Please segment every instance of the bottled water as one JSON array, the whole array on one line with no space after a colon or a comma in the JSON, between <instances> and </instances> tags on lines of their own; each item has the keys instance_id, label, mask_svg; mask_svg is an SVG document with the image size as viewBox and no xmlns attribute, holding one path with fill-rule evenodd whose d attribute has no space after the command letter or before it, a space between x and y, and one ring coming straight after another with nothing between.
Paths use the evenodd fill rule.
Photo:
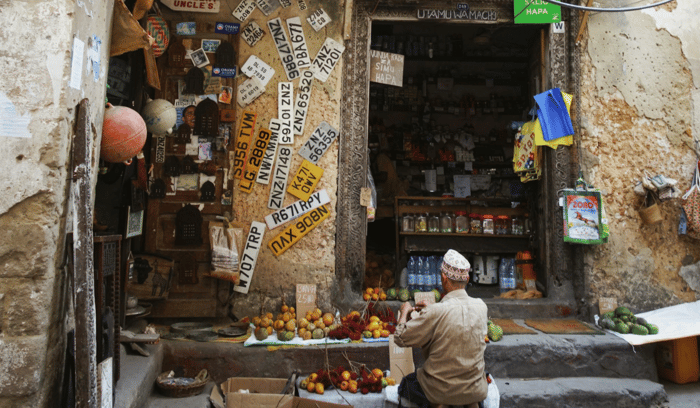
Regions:
<instances>
[{"instance_id":1,"label":"bottled water","mask_svg":"<svg viewBox=\"0 0 700 408\"><path fill-rule=\"evenodd\" d=\"M432 290L436 288L437 286L436 274L438 258L437 256L431 256L430 259L430 267L428 271L428 273L430 277L430 282L428 290Z\"/></svg>"},{"instance_id":2,"label":"bottled water","mask_svg":"<svg viewBox=\"0 0 700 408\"><path fill-rule=\"evenodd\" d=\"M499 287L501 293L507 292L516 288L515 259L503 257L499 266Z\"/></svg>"},{"instance_id":3,"label":"bottled water","mask_svg":"<svg viewBox=\"0 0 700 408\"><path fill-rule=\"evenodd\" d=\"M441 268L443 260L444 257L440 256L441 257L437 257L437 260L435 270L436 283L436 287L441 293L443 290L441 275Z\"/></svg>"},{"instance_id":4,"label":"bottled water","mask_svg":"<svg viewBox=\"0 0 700 408\"><path fill-rule=\"evenodd\" d=\"M416 263L415 256L411 256L409 259L407 267L408 279L408 289L412 291L416 288L417 277L416 274Z\"/></svg>"},{"instance_id":5,"label":"bottled water","mask_svg":"<svg viewBox=\"0 0 700 408\"><path fill-rule=\"evenodd\" d=\"M426 292L431 290L433 285L433 281L432 268L433 261L432 256L428 256L425 261L424 268L424 284L423 291Z\"/></svg>"},{"instance_id":6,"label":"bottled water","mask_svg":"<svg viewBox=\"0 0 700 408\"><path fill-rule=\"evenodd\" d=\"M415 289L420 290L418 291L423 291L424 279L425 278L424 273L424 259L423 255L418 257L417 266L417 270L416 274L417 276L417 280Z\"/></svg>"}]
</instances>

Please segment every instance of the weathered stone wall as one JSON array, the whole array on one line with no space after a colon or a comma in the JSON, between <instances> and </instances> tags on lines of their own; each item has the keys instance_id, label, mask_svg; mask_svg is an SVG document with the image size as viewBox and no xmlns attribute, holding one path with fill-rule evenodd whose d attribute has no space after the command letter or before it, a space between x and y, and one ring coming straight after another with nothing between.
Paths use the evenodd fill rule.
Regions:
<instances>
[{"instance_id":1,"label":"weathered stone wall","mask_svg":"<svg viewBox=\"0 0 700 408\"><path fill-rule=\"evenodd\" d=\"M689 187L697 157L693 145L698 133L698 87L700 69L697 15L700 11L698 2L674 2L664 7L624 13L592 13L589 18L587 38L577 45L581 50L580 72L581 80L581 140L580 163L587 180L603 190L611 233L609 244L583 248L587 303L596 306L598 297L616 297L620 305L628 305L639 312L683 302L694 301L700 294L698 286L690 286L681 269L700 260L700 247L697 241L677 235L681 200L675 199L661 203L663 222L652 226L643 225L638 213L643 198L634 194L633 187L645 169L653 175L660 174L679 180L679 187L682 192Z\"/></svg>"},{"instance_id":2,"label":"weathered stone wall","mask_svg":"<svg viewBox=\"0 0 700 408\"><path fill-rule=\"evenodd\" d=\"M70 162L70 151L77 104L83 97L91 100L91 119L97 136L93 143L99 146L108 62L109 30L111 26L112 2L75 2L71 0L25 1L0 0L0 41L3 45L0 56L3 78L0 82L0 138L3 153L0 157L0 322L0 407L31 407L58 406L56 387L62 373L66 332L71 326L69 305L70 291L66 274L62 269L67 213L67 199ZM96 36L102 40L97 80L92 70L86 70L87 46L81 62L82 78L79 89L69 88L71 53L74 36L88 44L88 39Z\"/></svg>"}]
</instances>

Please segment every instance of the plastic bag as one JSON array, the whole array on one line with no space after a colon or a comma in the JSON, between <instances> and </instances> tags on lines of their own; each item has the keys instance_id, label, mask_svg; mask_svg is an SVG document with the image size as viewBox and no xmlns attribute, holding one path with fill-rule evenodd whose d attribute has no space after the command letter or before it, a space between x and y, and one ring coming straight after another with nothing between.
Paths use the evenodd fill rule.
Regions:
<instances>
[{"instance_id":1,"label":"plastic bag","mask_svg":"<svg viewBox=\"0 0 700 408\"><path fill-rule=\"evenodd\" d=\"M220 279L232 282L237 284L240 278L239 267L239 260L237 242L240 240L236 238L242 236L243 230L239 228L234 228L221 222L211 222L209 226L210 243L212 252L211 257L211 271L209 276Z\"/></svg>"},{"instance_id":2,"label":"plastic bag","mask_svg":"<svg viewBox=\"0 0 700 408\"><path fill-rule=\"evenodd\" d=\"M367 178L368 186L371 190L371 198L370 203L367 207L367 221L372 223L375 219L377 204L377 193L371 172L368 168L367 174Z\"/></svg>"},{"instance_id":3,"label":"plastic bag","mask_svg":"<svg viewBox=\"0 0 700 408\"><path fill-rule=\"evenodd\" d=\"M500 393L493 377L491 374L488 374L488 378L489 382L487 390L487 398L483 402L484 408L499 408L500 404Z\"/></svg>"}]
</instances>

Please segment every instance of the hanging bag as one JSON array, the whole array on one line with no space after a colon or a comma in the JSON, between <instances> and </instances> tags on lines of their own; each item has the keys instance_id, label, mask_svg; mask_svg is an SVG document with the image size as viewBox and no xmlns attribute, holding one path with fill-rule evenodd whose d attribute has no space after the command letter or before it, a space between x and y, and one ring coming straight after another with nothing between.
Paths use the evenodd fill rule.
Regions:
<instances>
[{"instance_id":1,"label":"hanging bag","mask_svg":"<svg viewBox=\"0 0 700 408\"><path fill-rule=\"evenodd\" d=\"M643 207L639 211L640 217L645 225L651 225L659 223L663 220L660 209L659 202L658 198L656 193L652 191L647 191L644 201Z\"/></svg>"},{"instance_id":2,"label":"hanging bag","mask_svg":"<svg viewBox=\"0 0 700 408\"><path fill-rule=\"evenodd\" d=\"M687 221L686 231L688 236L696 239L700 239L700 174L696 165L692 184L690 188L683 197L683 202L682 207L685 213Z\"/></svg>"},{"instance_id":3,"label":"hanging bag","mask_svg":"<svg viewBox=\"0 0 700 408\"><path fill-rule=\"evenodd\" d=\"M549 141L574 134L573 125L560 89L554 88L534 96L534 98L538 105L537 115L541 125L544 140Z\"/></svg>"}]
</instances>

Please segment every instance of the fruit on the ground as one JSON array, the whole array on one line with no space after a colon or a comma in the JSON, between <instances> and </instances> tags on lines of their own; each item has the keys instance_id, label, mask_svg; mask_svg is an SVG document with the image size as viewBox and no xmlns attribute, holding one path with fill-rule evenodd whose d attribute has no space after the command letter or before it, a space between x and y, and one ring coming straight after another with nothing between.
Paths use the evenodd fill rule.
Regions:
<instances>
[{"instance_id":1,"label":"fruit on the ground","mask_svg":"<svg viewBox=\"0 0 700 408\"><path fill-rule=\"evenodd\" d=\"M365 338L371 338L372 336L372 332L368 330L366 330L362 332L362 336Z\"/></svg>"},{"instance_id":2,"label":"fruit on the ground","mask_svg":"<svg viewBox=\"0 0 700 408\"><path fill-rule=\"evenodd\" d=\"M386 377L387 382L389 386L392 386L396 384L396 380L392 377Z\"/></svg>"},{"instance_id":3,"label":"fruit on the ground","mask_svg":"<svg viewBox=\"0 0 700 408\"><path fill-rule=\"evenodd\" d=\"M352 393L357 393L358 389L358 386L356 381L352 381L349 383L348 390Z\"/></svg>"},{"instance_id":4,"label":"fruit on the ground","mask_svg":"<svg viewBox=\"0 0 700 408\"><path fill-rule=\"evenodd\" d=\"M264 340L268 337L268 333L267 328L259 327L255 329L254 334L256 339L260 341Z\"/></svg>"},{"instance_id":5,"label":"fruit on the ground","mask_svg":"<svg viewBox=\"0 0 700 408\"><path fill-rule=\"evenodd\" d=\"M612 319L608 318L609 317L604 317L601 321L601 327L606 328L604 329L614 330L615 326L615 324Z\"/></svg>"},{"instance_id":6,"label":"fruit on the ground","mask_svg":"<svg viewBox=\"0 0 700 408\"><path fill-rule=\"evenodd\" d=\"M307 385L307 391L310 392L314 392L315 390L316 385L315 383L310 381Z\"/></svg>"},{"instance_id":7,"label":"fruit on the ground","mask_svg":"<svg viewBox=\"0 0 700 408\"><path fill-rule=\"evenodd\" d=\"M637 317L636 322L638 324L645 325L645 326L650 323L645 319L641 317Z\"/></svg>"},{"instance_id":8,"label":"fruit on the ground","mask_svg":"<svg viewBox=\"0 0 700 408\"><path fill-rule=\"evenodd\" d=\"M398 296L399 300L403 302L408 301L410 297L410 293L408 289L409 288L400 288L398 292Z\"/></svg>"},{"instance_id":9,"label":"fruit on the ground","mask_svg":"<svg viewBox=\"0 0 700 408\"><path fill-rule=\"evenodd\" d=\"M308 331L306 331L299 337L302 337L303 340L308 340L312 339L312 333Z\"/></svg>"},{"instance_id":10,"label":"fruit on the ground","mask_svg":"<svg viewBox=\"0 0 700 408\"><path fill-rule=\"evenodd\" d=\"M660 333L659 332L659 327L653 324L648 323L644 326L648 329L648 334L652 334L651 335Z\"/></svg>"},{"instance_id":11,"label":"fruit on the ground","mask_svg":"<svg viewBox=\"0 0 700 408\"><path fill-rule=\"evenodd\" d=\"M609 311L607 312L602 314L603 319L604 318L607 317L611 319L615 317L615 312L613 311Z\"/></svg>"},{"instance_id":12,"label":"fruit on the ground","mask_svg":"<svg viewBox=\"0 0 700 408\"><path fill-rule=\"evenodd\" d=\"M633 324L631 327L631 332L632 334L641 335L645 335L650 334L648 330L645 326L637 324Z\"/></svg>"},{"instance_id":13,"label":"fruit on the ground","mask_svg":"<svg viewBox=\"0 0 700 408\"><path fill-rule=\"evenodd\" d=\"M296 327L295 320L290 320L285 324L284 328L289 331L294 331Z\"/></svg>"},{"instance_id":14,"label":"fruit on the ground","mask_svg":"<svg viewBox=\"0 0 700 408\"><path fill-rule=\"evenodd\" d=\"M492 341L496 342L501 340L503 336L503 331L501 327L493 323L490 323L487 328L487 332L488 338Z\"/></svg>"}]
</instances>

